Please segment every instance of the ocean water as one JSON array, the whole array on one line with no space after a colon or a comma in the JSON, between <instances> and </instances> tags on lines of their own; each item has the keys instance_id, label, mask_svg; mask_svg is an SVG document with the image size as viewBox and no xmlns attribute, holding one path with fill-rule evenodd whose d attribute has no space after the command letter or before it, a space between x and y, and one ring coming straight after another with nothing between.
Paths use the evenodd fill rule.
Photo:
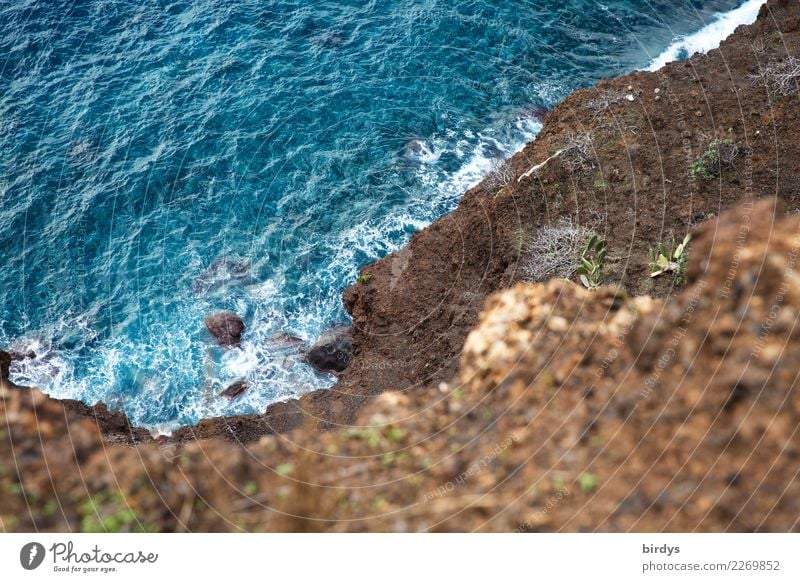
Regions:
<instances>
[{"instance_id":1,"label":"ocean water","mask_svg":"<svg viewBox=\"0 0 800 582\"><path fill-rule=\"evenodd\" d=\"M399 247L417 230L454 208L464 190L477 182L496 160L509 156L534 137L540 125L535 114L583 85L714 47L736 22L753 20L760 2L735 0L490 1L486 0L354 1L222 1L6 0L0 4L0 285L0 347L36 351L37 359L14 364L12 380L40 387L54 396L104 402L129 414L134 422L162 431L209 416L261 411L271 402L334 384L335 379L297 362L296 349L281 333L312 342L331 325L348 322L339 296L363 266ZM216 348L203 326L203 317L224 308L240 313L248 326L241 349ZM235 402L216 395L228 382L248 379L253 387Z\"/></svg>"}]
</instances>

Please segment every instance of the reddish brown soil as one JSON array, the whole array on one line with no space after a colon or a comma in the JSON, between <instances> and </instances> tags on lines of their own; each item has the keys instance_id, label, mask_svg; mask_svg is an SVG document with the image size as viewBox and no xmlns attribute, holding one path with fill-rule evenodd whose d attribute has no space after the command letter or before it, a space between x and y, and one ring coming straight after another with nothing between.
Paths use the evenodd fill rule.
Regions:
<instances>
[{"instance_id":1,"label":"reddish brown soil","mask_svg":"<svg viewBox=\"0 0 800 582\"><path fill-rule=\"evenodd\" d=\"M178 432L172 440L125 447L105 441L77 403L65 405L32 391L0 384L0 502L1 528L15 531L79 529L218 530L570 531L605 530L799 531L800 402L796 385L800 361L800 279L796 273L800 226L800 157L798 92L776 96L748 78L763 64L800 53L800 9L795 1L770 0L755 25L742 28L717 51L650 73L638 73L574 94L548 114L541 135L510 161L519 177L563 147L571 134L591 133L593 149L582 170L569 172L566 157L557 157L536 174L502 187L487 181L466 193L458 209L416 235L403 251L366 268L372 279L349 288L343 297L355 323L355 358L335 388L269 407L267 414L209 420ZM528 242L537 229L565 215L593 225L608 241L611 256L602 281L627 289L590 291L562 281L517 286ZM691 245L686 287L648 276L646 250L672 232L679 236L702 222ZM714 180L693 179L690 168L714 138L734 139L743 153ZM105 436L134 443L142 438L122 419L100 412ZM634 95L597 114L598 94ZM743 201L747 204L718 221L708 219ZM250 442L247 448L208 436ZM761 197L781 200L753 205Z\"/></svg>"}]
</instances>

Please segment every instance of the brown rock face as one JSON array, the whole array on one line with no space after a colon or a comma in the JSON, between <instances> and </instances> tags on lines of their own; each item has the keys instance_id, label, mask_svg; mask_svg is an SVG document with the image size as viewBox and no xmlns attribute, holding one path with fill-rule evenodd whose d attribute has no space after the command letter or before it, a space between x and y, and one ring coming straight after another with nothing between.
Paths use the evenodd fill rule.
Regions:
<instances>
[{"instance_id":1,"label":"brown rock face","mask_svg":"<svg viewBox=\"0 0 800 582\"><path fill-rule=\"evenodd\" d=\"M221 312L205 318L205 324L210 333L216 338L220 346L226 347L239 346L245 327L244 323L240 317L234 313L230 312Z\"/></svg>"},{"instance_id":2,"label":"brown rock face","mask_svg":"<svg viewBox=\"0 0 800 582\"><path fill-rule=\"evenodd\" d=\"M9 353L4 351L0 350L0 382L3 382L9 379L9 374L10 366L12 359Z\"/></svg>"}]
</instances>

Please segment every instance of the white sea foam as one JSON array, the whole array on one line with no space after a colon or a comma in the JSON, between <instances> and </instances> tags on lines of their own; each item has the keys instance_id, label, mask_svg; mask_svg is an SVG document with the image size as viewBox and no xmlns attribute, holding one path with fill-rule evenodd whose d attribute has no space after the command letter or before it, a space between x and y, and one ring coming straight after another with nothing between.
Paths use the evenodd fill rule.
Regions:
<instances>
[{"instance_id":1,"label":"white sea foam","mask_svg":"<svg viewBox=\"0 0 800 582\"><path fill-rule=\"evenodd\" d=\"M736 9L727 12L718 14L713 21L698 31L690 35L678 38L666 49L649 63L647 70L654 71L670 62L681 59L683 54L689 56L695 53L705 53L719 46L722 41L733 33L738 26L755 22L759 11L765 0L748 0Z\"/></svg>"}]
</instances>

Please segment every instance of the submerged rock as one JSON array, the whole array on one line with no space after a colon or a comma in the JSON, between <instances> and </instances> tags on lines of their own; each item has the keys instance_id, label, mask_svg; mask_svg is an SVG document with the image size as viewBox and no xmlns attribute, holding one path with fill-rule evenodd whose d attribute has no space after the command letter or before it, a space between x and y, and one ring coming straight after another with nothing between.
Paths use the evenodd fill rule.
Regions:
<instances>
[{"instance_id":1,"label":"submerged rock","mask_svg":"<svg viewBox=\"0 0 800 582\"><path fill-rule=\"evenodd\" d=\"M192 289L195 294L202 295L216 290L227 285L228 283L237 282L241 283L248 281L250 274L250 265L249 261L244 260L233 257L224 257L216 260L197 277L193 282Z\"/></svg>"},{"instance_id":2,"label":"submerged rock","mask_svg":"<svg viewBox=\"0 0 800 582\"><path fill-rule=\"evenodd\" d=\"M282 348L297 348L301 347L304 341L303 339L283 332L274 334L268 338L268 342L271 347Z\"/></svg>"},{"instance_id":3,"label":"submerged rock","mask_svg":"<svg viewBox=\"0 0 800 582\"><path fill-rule=\"evenodd\" d=\"M549 110L548 106L534 104L523 108L518 111L516 117L518 121L534 120L539 122L543 121Z\"/></svg>"},{"instance_id":4,"label":"submerged rock","mask_svg":"<svg viewBox=\"0 0 800 582\"><path fill-rule=\"evenodd\" d=\"M236 381L228 386L228 387L219 394L222 396L224 396L232 400L238 397L243 394L246 390L250 388L250 383L246 381Z\"/></svg>"},{"instance_id":5,"label":"submerged rock","mask_svg":"<svg viewBox=\"0 0 800 582\"><path fill-rule=\"evenodd\" d=\"M205 318L205 324L210 333L216 338L219 345L226 347L239 346L242 334L245 328L245 324L239 316L232 312L225 311L209 316Z\"/></svg>"},{"instance_id":6,"label":"submerged rock","mask_svg":"<svg viewBox=\"0 0 800 582\"><path fill-rule=\"evenodd\" d=\"M25 352L15 351L13 350L7 353L12 361L21 361L27 359L34 359L37 357L35 352L33 350L29 350Z\"/></svg>"},{"instance_id":7,"label":"submerged rock","mask_svg":"<svg viewBox=\"0 0 800 582\"><path fill-rule=\"evenodd\" d=\"M324 372L342 372L349 364L353 354L352 332L350 328L344 328L323 335L308 351L305 355L306 362L317 370Z\"/></svg>"}]
</instances>

